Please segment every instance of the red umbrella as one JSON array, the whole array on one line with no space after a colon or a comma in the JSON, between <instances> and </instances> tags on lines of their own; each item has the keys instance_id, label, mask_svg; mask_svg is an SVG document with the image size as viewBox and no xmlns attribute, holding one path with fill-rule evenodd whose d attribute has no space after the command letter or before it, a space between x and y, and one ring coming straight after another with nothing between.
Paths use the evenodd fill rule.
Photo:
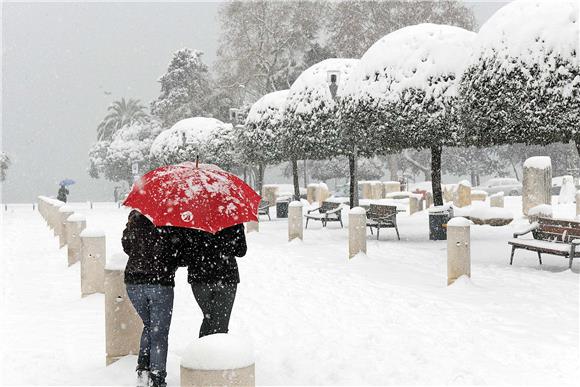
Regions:
<instances>
[{"instance_id":1,"label":"red umbrella","mask_svg":"<svg viewBox=\"0 0 580 387\"><path fill-rule=\"evenodd\" d=\"M245 222L258 220L257 213L261 197L241 179L214 166L186 162L181 164L161 167L150 171L134 184L131 191L123 204L136 209L150 218L156 226L171 226L192 228L214 233L231 226Z\"/></svg>"}]
</instances>

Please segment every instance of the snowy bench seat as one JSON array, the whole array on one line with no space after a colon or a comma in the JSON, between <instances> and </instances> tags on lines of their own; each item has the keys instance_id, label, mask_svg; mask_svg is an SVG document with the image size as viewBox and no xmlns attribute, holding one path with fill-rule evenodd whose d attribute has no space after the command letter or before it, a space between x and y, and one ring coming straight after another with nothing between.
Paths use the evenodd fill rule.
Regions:
<instances>
[{"instance_id":1,"label":"snowy bench seat","mask_svg":"<svg viewBox=\"0 0 580 387\"><path fill-rule=\"evenodd\" d=\"M305 216L306 220L305 228L307 228L309 220L314 220L322 222L323 227L327 227L326 226L328 222L340 222L341 227L343 227L342 218L342 213L341 213L343 206L341 203L337 203L328 201L323 201L320 207L315 209L309 210Z\"/></svg>"},{"instance_id":2,"label":"snowy bench seat","mask_svg":"<svg viewBox=\"0 0 580 387\"><path fill-rule=\"evenodd\" d=\"M569 268L571 268L574 257L580 257L580 222L573 221L540 217L537 222L533 223L531 227L521 232L514 233L514 239L509 240L508 243L512 248L510 259L510 266L513 262L514 253L516 249L524 249L537 252L540 264L542 264L541 253L545 253L549 254L562 256L569 259ZM534 239L522 239L517 237L531 233Z\"/></svg>"}]
</instances>

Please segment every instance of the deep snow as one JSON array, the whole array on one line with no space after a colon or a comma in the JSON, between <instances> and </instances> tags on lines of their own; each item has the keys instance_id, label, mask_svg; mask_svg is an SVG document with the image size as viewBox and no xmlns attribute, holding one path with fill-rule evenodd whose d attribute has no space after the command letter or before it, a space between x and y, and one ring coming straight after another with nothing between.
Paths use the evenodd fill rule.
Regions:
<instances>
[{"instance_id":1,"label":"deep snow","mask_svg":"<svg viewBox=\"0 0 580 387\"><path fill-rule=\"evenodd\" d=\"M506 206L515 216L514 224L502 227L472 226L472 279L463 278L450 287L446 286L446 241L428 242L427 213L398 214L402 241L397 241L391 229L381 233L381 241L369 236L367 254L348 261L347 231L332 223L324 230L316 223L304 231L304 241L287 242L286 220L262 221L259 233L248 234L249 254L239 260L241 280L230 326L231 333L248 339L253 343L258 385L319 384L391 384L484 384L553 385L572 384L579 380L579 260L572 273L563 258L546 255L541 267L534 253L517 250L513 267L508 265L509 249L506 242L514 230L527 226L521 215L521 198L505 197ZM81 298L79 264L67 268L66 248L59 251L58 243L37 212L26 206L10 206L2 215L2 315L1 322L2 384L12 385L134 385L134 356L105 367L103 295ZM178 271L168 368L170 385L179 385L179 359L198 331L202 316L186 283L186 271ZM95 203L92 211L86 203L72 203L73 208L87 217L87 226L106 230L108 257L121 250L120 237L128 212L109 203ZM573 205L558 205L554 196L554 216L573 215Z\"/></svg>"}]
</instances>

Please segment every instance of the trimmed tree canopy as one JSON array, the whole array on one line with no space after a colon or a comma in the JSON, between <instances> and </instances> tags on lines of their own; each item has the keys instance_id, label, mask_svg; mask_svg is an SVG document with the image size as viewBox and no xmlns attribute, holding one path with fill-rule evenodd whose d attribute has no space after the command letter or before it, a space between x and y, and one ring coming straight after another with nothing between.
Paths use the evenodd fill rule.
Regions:
<instances>
[{"instance_id":1,"label":"trimmed tree canopy","mask_svg":"<svg viewBox=\"0 0 580 387\"><path fill-rule=\"evenodd\" d=\"M471 143L482 146L509 143L546 144L551 142L566 141L578 137L577 125L580 120L580 64L578 58L579 32L579 8L577 0L566 0L554 2L516 0L496 12L482 27L479 33L475 52L461 82L461 117L465 127L467 138Z\"/></svg>"}]
</instances>

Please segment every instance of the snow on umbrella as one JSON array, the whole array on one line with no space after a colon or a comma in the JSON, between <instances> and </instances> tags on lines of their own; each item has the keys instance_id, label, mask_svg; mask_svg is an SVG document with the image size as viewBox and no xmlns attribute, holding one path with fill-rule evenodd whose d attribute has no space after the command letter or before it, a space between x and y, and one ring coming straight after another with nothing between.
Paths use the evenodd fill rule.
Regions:
<instances>
[{"instance_id":1,"label":"snow on umbrella","mask_svg":"<svg viewBox=\"0 0 580 387\"><path fill-rule=\"evenodd\" d=\"M67 186L72 185L76 183L74 180L68 178L63 180L58 184L61 186Z\"/></svg>"},{"instance_id":2,"label":"snow on umbrella","mask_svg":"<svg viewBox=\"0 0 580 387\"><path fill-rule=\"evenodd\" d=\"M236 176L214 166L200 165L190 162L161 167L149 172L133 185L132 189L123 204L136 209L150 218L156 226L171 226L192 228L214 233L231 226L245 222L258 220L257 213L260 197L253 189Z\"/></svg>"}]
</instances>

